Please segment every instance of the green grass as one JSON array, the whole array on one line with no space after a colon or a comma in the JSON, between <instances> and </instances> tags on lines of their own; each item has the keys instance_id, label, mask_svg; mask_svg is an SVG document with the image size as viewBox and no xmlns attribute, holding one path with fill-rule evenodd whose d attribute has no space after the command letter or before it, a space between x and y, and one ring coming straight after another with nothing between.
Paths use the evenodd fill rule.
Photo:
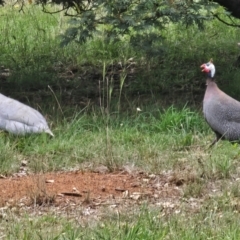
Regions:
<instances>
[{"instance_id":1,"label":"green grass","mask_svg":"<svg viewBox=\"0 0 240 240\"><path fill-rule=\"evenodd\" d=\"M19 171L22 160L26 160L28 170L34 173L74 169L83 169L87 165L93 168L102 164L112 171L130 165L149 173L162 174L170 174L177 181L183 183L178 187L183 191L180 199L157 199L155 203L147 200L122 209L105 206L88 217L84 216L85 206L78 206L62 211L51 206L44 209L31 209L14 206L7 206L0 208L0 239L173 239L239 239L239 168L240 146L221 141L212 148L207 148L215 136L205 122L199 110L204 90L204 78L198 66L213 57L217 68L217 78L221 87L233 96L239 96L239 69L235 67L234 63L239 53L236 44L239 40L239 30L227 27L216 21L207 24L203 32L193 27L186 29L178 25L171 25L161 34L167 38L158 44L165 49L160 56L150 56L141 49L132 48L127 39L117 43L113 42L106 44L104 40L104 32L82 45L73 43L63 48L59 48L60 36L68 26L66 19L62 14L50 15L42 13L39 7L27 6L24 14L17 8L0 8L0 53L0 65L10 69L10 77L1 81L1 91L41 110L46 116L56 137L50 139L46 134L15 137L1 131L0 138L0 174L7 176ZM75 69L78 73L70 73ZM52 92L47 86L52 86Z\"/></svg>"},{"instance_id":2,"label":"green grass","mask_svg":"<svg viewBox=\"0 0 240 240\"><path fill-rule=\"evenodd\" d=\"M1 228L6 227L3 235L4 239L84 239L88 240L93 239L112 239L116 240L147 239L200 239L239 239L240 235L238 218L239 212L232 207L227 207L230 198L226 196L211 199L196 212L192 210L182 212L175 209L175 213L165 215L164 210L143 206L137 210L133 210L131 214L123 213L118 214L110 213L101 216L101 220L97 223L93 220L84 225L78 225L72 221L67 222L65 218L60 218L53 214L37 217L26 215L19 220L15 215L9 215L7 224L2 221ZM79 209L76 213L80 214Z\"/></svg>"},{"instance_id":3,"label":"green grass","mask_svg":"<svg viewBox=\"0 0 240 240\"><path fill-rule=\"evenodd\" d=\"M10 174L18 171L23 159L28 161L28 168L30 172L43 172L84 168L84 162L91 166L105 165L111 170L118 169L125 165L130 164L146 172L158 174L171 173L176 181L183 180L182 197L176 200L169 198L164 200L160 199L153 203L147 200L125 209L123 208L116 211L108 206L96 210L97 219L91 216L85 218L83 213L88 206L79 206L66 212L57 211L49 205L47 212L40 215L29 209L23 209L17 206L9 208L2 208L1 227L2 236L6 239L163 239L205 239L209 238L222 239L238 239L240 234L238 230L239 198L238 183L233 183L238 175L240 165L238 160L240 153L238 146L222 141L208 151L208 147L214 135L206 124L201 114L186 107L179 109L173 107L160 111L144 112L147 107L142 106L142 112L124 115L114 114L105 116L100 112L76 114L71 120L61 121L53 130L55 137L50 139L46 134L18 137L2 133L0 149L2 153L1 157L0 174Z\"/></svg>"},{"instance_id":4,"label":"green grass","mask_svg":"<svg viewBox=\"0 0 240 240\"><path fill-rule=\"evenodd\" d=\"M203 146L197 138L199 133L201 135L203 131L207 129L206 123L198 113L194 112L187 108L180 110L171 107L165 111L147 112L142 112L131 115L102 116L100 115L83 113L74 117L70 122L64 121L57 126L53 131L56 136L52 139L45 134L39 135L21 136L17 137L5 134L2 139L1 150L4 154L2 156L2 163L0 167L0 172L11 172L16 170L16 167L10 169L10 166L17 166L22 158L29 161L29 166L35 171L54 171L79 166L81 163L88 162L107 165L111 169L118 168L129 162L135 165L150 171L158 172L163 166L167 169L172 168L179 154L178 149L189 147L193 145L198 144ZM9 159L8 155L16 156ZM171 155L168 149L173 149ZM167 161L168 158L174 158L170 161Z\"/></svg>"},{"instance_id":5,"label":"green grass","mask_svg":"<svg viewBox=\"0 0 240 240\"><path fill-rule=\"evenodd\" d=\"M7 239L205 239L209 238L222 239L238 239L240 234L238 230L239 197L238 184L233 182L233 178L237 177L239 166L238 160L240 152L238 146L222 141L211 149L207 149L213 134L209 129L201 115L186 107L179 109L172 107L162 111L140 112L133 115L102 116L100 112L92 114L83 113L69 121L63 121L53 130L55 138L50 138L45 134L20 137L16 137L6 134L2 134L1 152L4 152L0 173L5 174L17 171L22 159L27 160L29 170L35 172L43 172L81 168L83 163L90 163L92 166L102 164L113 170L128 164L132 164L146 172L158 174L172 172L175 179L183 179L184 184L181 188L183 192L182 198L175 201L173 199L157 200L155 204L147 200L128 209L115 210L108 207L102 207L100 211L98 220L91 216L84 220L83 213L85 206L79 206L69 212L58 215L49 207L48 213L40 215L14 207L11 209L3 208L1 223L3 237ZM167 206L168 202L173 206Z\"/></svg>"}]
</instances>

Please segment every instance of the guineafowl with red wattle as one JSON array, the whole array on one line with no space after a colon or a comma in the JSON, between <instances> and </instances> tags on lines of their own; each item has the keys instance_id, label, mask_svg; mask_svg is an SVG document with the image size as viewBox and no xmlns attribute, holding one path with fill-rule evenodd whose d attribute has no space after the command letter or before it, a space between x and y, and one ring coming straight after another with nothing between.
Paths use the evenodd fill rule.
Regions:
<instances>
[{"instance_id":1,"label":"guineafowl with red wattle","mask_svg":"<svg viewBox=\"0 0 240 240\"><path fill-rule=\"evenodd\" d=\"M212 146L221 139L228 140L232 142L240 140L240 102L234 99L219 89L214 79L215 73L215 67L211 59L208 63L201 65L202 71L207 73L207 79L206 84L207 86L203 102L203 110L204 116L207 122L216 135L216 139L211 143L210 147Z\"/></svg>"}]
</instances>

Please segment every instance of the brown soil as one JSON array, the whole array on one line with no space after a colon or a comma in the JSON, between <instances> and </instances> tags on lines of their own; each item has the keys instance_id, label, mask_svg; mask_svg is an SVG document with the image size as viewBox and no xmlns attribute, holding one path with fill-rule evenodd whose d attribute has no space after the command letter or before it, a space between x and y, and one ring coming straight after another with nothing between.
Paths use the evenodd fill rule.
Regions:
<instances>
[{"instance_id":1,"label":"brown soil","mask_svg":"<svg viewBox=\"0 0 240 240\"><path fill-rule=\"evenodd\" d=\"M14 176L0 179L0 206L15 204L21 202L25 205L29 205L36 204L41 205L50 204L55 206L64 205L69 201L75 203L88 204L92 202L103 202L110 198L113 199L130 199L134 201L141 199L151 199L156 198L161 199L170 197L172 198L180 196L180 191L177 182L174 183L173 181L165 176L155 175L149 175L141 172L130 174L125 172L101 173L74 171L69 172L64 172L40 174L33 174L26 176Z\"/></svg>"}]
</instances>

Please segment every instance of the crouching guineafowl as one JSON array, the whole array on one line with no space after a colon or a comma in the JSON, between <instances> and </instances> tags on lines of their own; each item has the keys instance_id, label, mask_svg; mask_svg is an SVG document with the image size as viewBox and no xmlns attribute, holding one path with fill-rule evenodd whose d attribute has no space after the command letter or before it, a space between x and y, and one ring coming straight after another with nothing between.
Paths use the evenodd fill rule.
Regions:
<instances>
[{"instance_id":1,"label":"crouching guineafowl","mask_svg":"<svg viewBox=\"0 0 240 240\"><path fill-rule=\"evenodd\" d=\"M208 63L201 65L202 71L207 73L207 83L206 81L207 86L203 102L203 110L204 116L207 122L216 135L216 139L211 143L210 147L214 145L220 139L232 141L240 141L240 102L239 102L226 94L220 90L214 80L215 71L215 67L211 59Z\"/></svg>"},{"instance_id":2,"label":"crouching guineafowl","mask_svg":"<svg viewBox=\"0 0 240 240\"><path fill-rule=\"evenodd\" d=\"M49 128L47 123L46 120L41 113L34 109L18 101L0 94L0 129L4 130L16 135L23 135L29 133L39 133L44 132L50 134L48 135L54 136L53 134Z\"/></svg>"}]
</instances>

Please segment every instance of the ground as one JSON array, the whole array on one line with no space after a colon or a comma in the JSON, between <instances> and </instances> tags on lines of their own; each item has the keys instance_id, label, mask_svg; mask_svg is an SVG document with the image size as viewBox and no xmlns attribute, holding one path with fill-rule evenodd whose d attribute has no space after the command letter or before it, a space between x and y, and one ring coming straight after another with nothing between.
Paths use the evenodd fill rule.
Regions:
<instances>
[{"instance_id":1,"label":"ground","mask_svg":"<svg viewBox=\"0 0 240 240\"><path fill-rule=\"evenodd\" d=\"M181 181L176 181L166 175L157 175L138 172L129 173L123 169L122 171L110 172L92 172L78 171L60 172L40 174L31 174L27 175L23 174L15 174L10 177L6 177L2 176L0 180L0 185L1 207L22 204L27 206L36 205L42 206L46 205L59 206L65 206L70 203L85 205L93 204L96 206L100 205L109 201L113 201L119 204L127 201L133 203L144 199L150 201L155 201L155 199L178 199L181 194L181 189L176 185L181 185Z\"/></svg>"}]
</instances>

